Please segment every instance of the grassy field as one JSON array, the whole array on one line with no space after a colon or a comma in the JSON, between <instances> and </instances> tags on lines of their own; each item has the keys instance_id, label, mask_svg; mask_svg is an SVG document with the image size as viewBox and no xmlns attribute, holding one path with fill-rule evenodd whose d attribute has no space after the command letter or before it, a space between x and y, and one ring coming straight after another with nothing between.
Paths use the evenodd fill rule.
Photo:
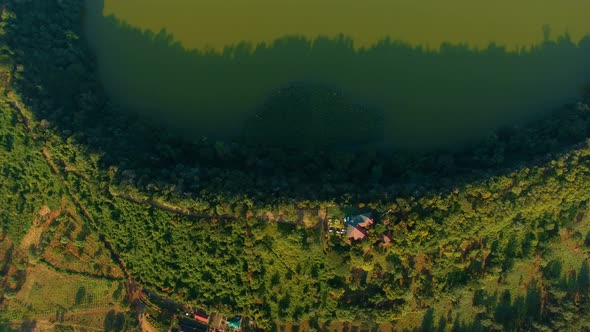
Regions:
<instances>
[{"instance_id":1,"label":"grassy field","mask_svg":"<svg viewBox=\"0 0 590 332\"><path fill-rule=\"evenodd\" d=\"M27 269L27 278L23 286L13 299L9 301L6 311L0 315L9 320L20 320L37 318L58 319L60 315L84 311L113 308L121 299L124 293L121 282L87 277L62 274L40 264Z\"/></svg>"}]
</instances>

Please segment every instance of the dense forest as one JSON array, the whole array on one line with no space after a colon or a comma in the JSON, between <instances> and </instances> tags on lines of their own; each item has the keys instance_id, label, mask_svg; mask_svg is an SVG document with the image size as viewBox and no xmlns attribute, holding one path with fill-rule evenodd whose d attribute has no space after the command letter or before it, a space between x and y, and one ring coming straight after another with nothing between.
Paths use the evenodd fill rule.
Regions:
<instances>
[{"instance_id":1,"label":"dense forest","mask_svg":"<svg viewBox=\"0 0 590 332\"><path fill-rule=\"evenodd\" d=\"M418 151L394 151L371 147L349 150L309 146L304 149L272 146L257 142L190 141L113 103L104 92L97 73L97 61L85 42L83 28L84 4L76 0L6 0L2 2L0 60L2 95L0 102L0 226L3 241L21 242L34 223L32 217L44 204L58 210L65 195L84 225L69 228L66 220L59 221L40 239L50 246L52 232L61 231L84 235L68 236L71 242L102 241L120 266L104 271L101 266L75 271L122 279L122 274L168 298L209 310L249 317L260 329L281 330L288 325L310 330L328 330L332 323L369 329L468 331L590 329L590 276L588 258L590 251L590 139L590 112L588 96L523 125L502 128L485 139L454 150ZM376 221L364 241L352 241L327 231L327 221L362 212L372 212ZM312 93L302 86L288 90L273 108ZM16 293L23 284L15 279L9 294ZM97 262L103 253L91 252ZM121 317L120 326L132 327ZM562 39L545 43L569 43ZM580 43L588 48L589 38ZM80 250L79 257L91 255ZM1 265L3 276L9 268Z\"/></svg>"}]
</instances>

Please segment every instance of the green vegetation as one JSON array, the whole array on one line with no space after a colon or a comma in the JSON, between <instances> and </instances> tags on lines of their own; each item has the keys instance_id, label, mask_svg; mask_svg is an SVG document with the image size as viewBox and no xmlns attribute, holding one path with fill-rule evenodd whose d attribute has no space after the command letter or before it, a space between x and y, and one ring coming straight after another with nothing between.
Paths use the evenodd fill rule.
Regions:
<instances>
[{"instance_id":1,"label":"green vegetation","mask_svg":"<svg viewBox=\"0 0 590 332\"><path fill-rule=\"evenodd\" d=\"M2 186L0 186L0 226L3 232L7 233L13 241L20 241L31 225L35 211L43 204L54 206L59 206L61 197L64 189L60 186L59 182L52 181L51 170L47 164L43 162L40 147L24 129L24 125L18 114L8 103L5 98L0 103L1 110L0 115L0 140L2 147L0 154L2 177Z\"/></svg>"},{"instance_id":2,"label":"green vegetation","mask_svg":"<svg viewBox=\"0 0 590 332\"><path fill-rule=\"evenodd\" d=\"M92 233L90 227L83 224L81 225L73 218L68 216L64 218L58 217L51 222L41 236L39 246L32 249L38 252L42 252L42 260L53 266L67 271L118 279L124 278L120 267L113 263L108 250L102 244L96 234Z\"/></svg>"},{"instance_id":3,"label":"green vegetation","mask_svg":"<svg viewBox=\"0 0 590 332\"><path fill-rule=\"evenodd\" d=\"M2 10L2 94L0 101L0 323L37 324L51 314L54 329L67 330L77 324L94 324L108 331L135 329L137 315L126 310L123 296L135 301L133 283L121 280L128 277L165 298L229 316L239 315L252 319L254 326L266 329L301 326L322 330L356 327L387 330L552 330L589 328L589 290L590 114L586 100L566 106L522 128L507 127L463 150L414 153L364 149L358 151L310 149L305 151L205 140L193 144L117 108L102 92L93 58L82 37L82 5L76 0L5 1ZM376 217L374 226L367 229L367 240L354 242L328 232L328 221L371 210ZM163 300L146 309L154 326L168 327L176 321ZM67 314L97 308L104 310L96 321ZM380 235L391 231L391 243L384 243Z\"/></svg>"},{"instance_id":4,"label":"green vegetation","mask_svg":"<svg viewBox=\"0 0 590 332\"><path fill-rule=\"evenodd\" d=\"M20 291L12 298L2 317L11 320L18 320L38 316L51 316L59 312L68 313L78 311L86 311L93 309L109 308L109 302L118 302L120 298L113 299L113 293L118 289L118 282L111 282L98 279L62 275L41 265L27 271L26 280Z\"/></svg>"}]
</instances>

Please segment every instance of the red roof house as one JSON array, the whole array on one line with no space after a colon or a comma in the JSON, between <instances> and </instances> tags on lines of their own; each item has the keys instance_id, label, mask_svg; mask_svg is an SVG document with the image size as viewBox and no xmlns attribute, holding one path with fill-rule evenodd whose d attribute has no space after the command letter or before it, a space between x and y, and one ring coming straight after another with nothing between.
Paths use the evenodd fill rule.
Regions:
<instances>
[{"instance_id":1,"label":"red roof house","mask_svg":"<svg viewBox=\"0 0 590 332\"><path fill-rule=\"evenodd\" d=\"M350 238L356 240L360 240L364 239L367 235L367 233L365 229L361 227L354 227L349 225L347 228L347 232L348 238Z\"/></svg>"},{"instance_id":2,"label":"red roof house","mask_svg":"<svg viewBox=\"0 0 590 332\"><path fill-rule=\"evenodd\" d=\"M207 324L209 320L209 318L206 314L202 313L195 313L194 318L194 319L205 324Z\"/></svg>"},{"instance_id":3,"label":"red roof house","mask_svg":"<svg viewBox=\"0 0 590 332\"><path fill-rule=\"evenodd\" d=\"M374 222L370 215L366 214L361 214L350 218L346 218L347 230L347 234L348 238L356 240L362 240L367 237L367 233L366 228L374 224Z\"/></svg>"}]
</instances>

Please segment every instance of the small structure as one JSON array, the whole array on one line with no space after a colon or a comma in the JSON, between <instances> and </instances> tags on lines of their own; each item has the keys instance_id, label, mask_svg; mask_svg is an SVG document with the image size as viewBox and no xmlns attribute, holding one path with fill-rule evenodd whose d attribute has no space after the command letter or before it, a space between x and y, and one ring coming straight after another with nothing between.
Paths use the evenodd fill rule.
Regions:
<instances>
[{"instance_id":1,"label":"small structure","mask_svg":"<svg viewBox=\"0 0 590 332\"><path fill-rule=\"evenodd\" d=\"M191 317L183 317L181 316L178 320L178 328L179 326L181 332L206 332L210 329L207 325L202 323L202 322L191 319Z\"/></svg>"},{"instance_id":2,"label":"small structure","mask_svg":"<svg viewBox=\"0 0 590 332\"><path fill-rule=\"evenodd\" d=\"M198 321L205 324L208 324L209 318L207 315L201 312L195 312L195 313L193 318Z\"/></svg>"},{"instance_id":3,"label":"small structure","mask_svg":"<svg viewBox=\"0 0 590 332\"><path fill-rule=\"evenodd\" d=\"M223 332L228 330L228 328L226 322L226 317L216 312L212 312L210 316L210 322L209 324L211 328L210 330L216 332Z\"/></svg>"},{"instance_id":4,"label":"small structure","mask_svg":"<svg viewBox=\"0 0 590 332\"><path fill-rule=\"evenodd\" d=\"M235 317L233 317L227 320L226 323L230 329L240 329L241 325L241 317L237 316Z\"/></svg>"},{"instance_id":5,"label":"small structure","mask_svg":"<svg viewBox=\"0 0 590 332\"><path fill-rule=\"evenodd\" d=\"M347 228L347 234L348 238L356 240L362 240L366 238L367 234L366 230L364 228L360 227L356 227L349 225Z\"/></svg>"},{"instance_id":6,"label":"small structure","mask_svg":"<svg viewBox=\"0 0 590 332\"><path fill-rule=\"evenodd\" d=\"M207 332L209 328L208 327L208 326L200 322L189 318L183 317L181 316L179 319L179 327L181 332Z\"/></svg>"},{"instance_id":7,"label":"small structure","mask_svg":"<svg viewBox=\"0 0 590 332\"><path fill-rule=\"evenodd\" d=\"M347 237L351 239L357 240L361 240L365 239L367 235L366 228L373 225L374 221L370 214L362 214L352 217L345 217L345 223L347 227Z\"/></svg>"},{"instance_id":8,"label":"small structure","mask_svg":"<svg viewBox=\"0 0 590 332\"><path fill-rule=\"evenodd\" d=\"M391 231L389 230L387 231L381 235L381 240L384 246L385 246L389 245L392 241L393 240Z\"/></svg>"}]
</instances>

